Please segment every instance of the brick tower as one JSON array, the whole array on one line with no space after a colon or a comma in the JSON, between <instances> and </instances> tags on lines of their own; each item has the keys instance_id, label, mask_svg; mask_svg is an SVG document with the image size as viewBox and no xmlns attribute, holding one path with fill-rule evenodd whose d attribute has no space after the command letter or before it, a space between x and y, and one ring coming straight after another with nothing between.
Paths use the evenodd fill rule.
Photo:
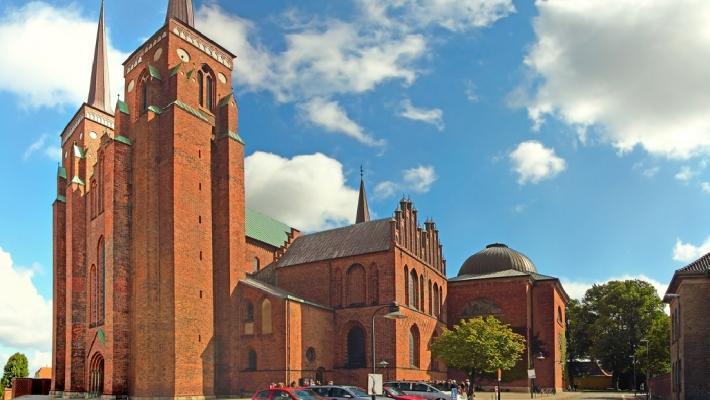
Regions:
<instances>
[{"instance_id":1,"label":"brick tower","mask_svg":"<svg viewBox=\"0 0 710 400\"><path fill-rule=\"evenodd\" d=\"M58 172L58 195L54 205L54 394L69 397L92 393L114 396L182 398L202 398L230 392L229 379L232 344L226 340L230 331L234 288L245 273L244 148L237 129L237 106L232 94L231 75L234 56L195 29L191 0L170 0L165 24L124 62L125 101L117 101L115 115L109 104L107 59L102 5L88 102L82 106L62 134L63 160Z\"/></svg>"}]
</instances>

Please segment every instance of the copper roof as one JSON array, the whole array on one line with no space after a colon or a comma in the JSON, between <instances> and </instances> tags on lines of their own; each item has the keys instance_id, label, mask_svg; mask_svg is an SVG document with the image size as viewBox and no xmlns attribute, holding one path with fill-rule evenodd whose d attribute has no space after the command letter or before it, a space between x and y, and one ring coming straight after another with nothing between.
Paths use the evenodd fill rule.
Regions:
<instances>
[{"instance_id":1,"label":"copper roof","mask_svg":"<svg viewBox=\"0 0 710 400\"><path fill-rule=\"evenodd\" d=\"M172 18L179 20L191 27L195 28L194 21L194 12L192 2L192 0L169 0L168 8L166 16L166 23Z\"/></svg>"},{"instance_id":2,"label":"copper roof","mask_svg":"<svg viewBox=\"0 0 710 400\"><path fill-rule=\"evenodd\" d=\"M497 243L489 245L483 250L469 257L462 265L457 276L470 275L479 275L509 270L514 270L529 273L537 273L536 268L532 261L525 255L517 251L510 248L504 244Z\"/></svg>"},{"instance_id":3,"label":"copper roof","mask_svg":"<svg viewBox=\"0 0 710 400\"><path fill-rule=\"evenodd\" d=\"M87 103L93 107L106 112L112 114L111 106L110 87L108 64L108 57L106 45L106 38L104 20L104 5L102 0L98 26L94 57L92 68L90 87Z\"/></svg>"},{"instance_id":4,"label":"copper roof","mask_svg":"<svg viewBox=\"0 0 710 400\"><path fill-rule=\"evenodd\" d=\"M382 219L352 225L344 227L306 235L296 238L286 252L277 262L277 267L282 267L309 263L318 261L334 259L389 250L391 242L391 224L390 219Z\"/></svg>"}]
</instances>

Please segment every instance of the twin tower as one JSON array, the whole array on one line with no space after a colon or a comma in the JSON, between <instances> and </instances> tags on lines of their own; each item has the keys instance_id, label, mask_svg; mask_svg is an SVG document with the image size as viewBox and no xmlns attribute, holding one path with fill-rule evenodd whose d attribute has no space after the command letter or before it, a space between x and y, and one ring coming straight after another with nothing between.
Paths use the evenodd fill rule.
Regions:
<instances>
[{"instance_id":1,"label":"twin tower","mask_svg":"<svg viewBox=\"0 0 710 400\"><path fill-rule=\"evenodd\" d=\"M231 83L234 55L194 29L192 0L170 0L165 24L124 62L125 97L112 103L109 90L107 53L102 3L89 96L61 134L62 160L57 173L57 198L53 205L54 276L53 345L53 395L66 398L84 397L87 393L107 397L157 398L200 398L232 393L229 377L236 345L229 340L236 309L234 290L239 279L245 276L244 146L238 131L238 110Z\"/></svg>"}]
</instances>

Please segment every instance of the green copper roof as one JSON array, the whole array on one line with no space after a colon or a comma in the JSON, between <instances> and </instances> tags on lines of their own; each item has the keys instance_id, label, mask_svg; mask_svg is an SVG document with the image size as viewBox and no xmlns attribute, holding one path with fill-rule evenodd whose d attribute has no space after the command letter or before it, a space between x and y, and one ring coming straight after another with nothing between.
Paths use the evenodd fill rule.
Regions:
<instances>
[{"instance_id":1,"label":"green copper roof","mask_svg":"<svg viewBox=\"0 0 710 400\"><path fill-rule=\"evenodd\" d=\"M228 104L231 99L232 99L233 95L233 94L230 93L230 94L221 99L219 103L218 102L218 107L220 107L220 108Z\"/></svg>"},{"instance_id":2,"label":"green copper roof","mask_svg":"<svg viewBox=\"0 0 710 400\"><path fill-rule=\"evenodd\" d=\"M174 67L170 69L170 77L171 77L175 75L179 72L182 65L182 63L179 63Z\"/></svg>"},{"instance_id":3,"label":"green copper roof","mask_svg":"<svg viewBox=\"0 0 710 400\"><path fill-rule=\"evenodd\" d=\"M232 139L242 144L246 144L245 143L238 133L230 131L227 131L218 136L221 138L226 137L227 137Z\"/></svg>"},{"instance_id":4,"label":"green copper roof","mask_svg":"<svg viewBox=\"0 0 710 400\"><path fill-rule=\"evenodd\" d=\"M58 167L57 176L66 180L67 178L67 173L65 168L60 164Z\"/></svg>"},{"instance_id":5,"label":"green copper roof","mask_svg":"<svg viewBox=\"0 0 710 400\"><path fill-rule=\"evenodd\" d=\"M128 115L129 113L129 109L126 103L120 100L118 100L117 103L117 109L123 113L124 114Z\"/></svg>"},{"instance_id":6,"label":"green copper roof","mask_svg":"<svg viewBox=\"0 0 710 400\"><path fill-rule=\"evenodd\" d=\"M150 105L149 107L148 105L148 110L153 112L156 114L162 114L163 110L159 107L154 105Z\"/></svg>"},{"instance_id":7,"label":"green copper roof","mask_svg":"<svg viewBox=\"0 0 710 400\"><path fill-rule=\"evenodd\" d=\"M66 203L66 197L63 195L57 195L57 196L56 200L63 203Z\"/></svg>"},{"instance_id":8,"label":"green copper roof","mask_svg":"<svg viewBox=\"0 0 710 400\"><path fill-rule=\"evenodd\" d=\"M76 176L74 176L71 182L71 183L75 183L81 185L85 185L84 181L78 177Z\"/></svg>"},{"instance_id":9,"label":"green copper roof","mask_svg":"<svg viewBox=\"0 0 710 400\"><path fill-rule=\"evenodd\" d=\"M196 109L178 100L176 100L172 103L179 108L201 119L206 122L210 122L209 120L203 113Z\"/></svg>"},{"instance_id":10,"label":"green copper roof","mask_svg":"<svg viewBox=\"0 0 710 400\"><path fill-rule=\"evenodd\" d=\"M73 149L74 157L76 157L81 159L85 158L86 152L86 150L79 146L75 144L73 145Z\"/></svg>"},{"instance_id":11,"label":"green copper roof","mask_svg":"<svg viewBox=\"0 0 710 400\"><path fill-rule=\"evenodd\" d=\"M132 145L132 141L128 137L121 135L117 135L114 137L114 141L115 141L126 144L127 145Z\"/></svg>"},{"instance_id":12,"label":"green copper roof","mask_svg":"<svg viewBox=\"0 0 710 400\"><path fill-rule=\"evenodd\" d=\"M161 75L159 69L151 65L148 65L149 72L150 76L154 78L155 79L162 80Z\"/></svg>"},{"instance_id":13,"label":"green copper roof","mask_svg":"<svg viewBox=\"0 0 710 400\"><path fill-rule=\"evenodd\" d=\"M246 207L246 235L251 238L271 245L275 247L280 247L288 241L288 235L292 229L287 225L266 215Z\"/></svg>"}]
</instances>

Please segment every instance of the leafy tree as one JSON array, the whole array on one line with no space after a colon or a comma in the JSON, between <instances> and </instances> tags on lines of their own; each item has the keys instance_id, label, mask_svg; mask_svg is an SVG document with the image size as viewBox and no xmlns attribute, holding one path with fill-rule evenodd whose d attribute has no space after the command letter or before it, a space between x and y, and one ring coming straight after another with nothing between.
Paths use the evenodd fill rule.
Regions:
<instances>
[{"instance_id":1,"label":"leafy tree","mask_svg":"<svg viewBox=\"0 0 710 400\"><path fill-rule=\"evenodd\" d=\"M578 313L578 328L587 332L587 339L581 338L577 352L585 348L585 340L589 340L589 355L594 359L599 360L604 368L613 372L615 381L618 387L620 375L629 373L633 368L633 358L643 345L640 340L660 330L651 331L655 323L664 324L660 320L669 318L664 312L664 306L655 289L650 283L639 280L627 280L623 281L611 281L602 285L595 285L587 291L581 304L581 313ZM669 364L669 357L664 363Z\"/></svg>"},{"instance_id":2,"label":"leafy tree","mask_svg":"<svg viewBox=\"0 0 710 400\"><path fill-rule=\"evenodd\" d=\"M577 359L589 357L589 351L591 347L591 338L589 335L588 330L593 321L593 317L588 311L582 302L576 299L571 299L567 306L566 314L568 321L567 336L566 334L567 344L567 361L573 361Z\"/></svg>"},{"instance_id":3,"label":"leafy tree","mask_svg":"<svg viewBox=\"0 0 710 400\"><path fill-rule=\"evenodd\" d=\"M28 376L29 374L27 357L21 353L14 353L8 360L4 367L4 373L2 378L0 381L0 387L5 388L10 388L13 378L23 378Z\"/></svg>"},{"instance_id":4,"label":"leafy tree","mask_svg":"<svg viewBox=\"0 0 710 400\"><path fill-rule=\"evenodd\" d=\"M509 370L516 365L525 349L525 340L523 336L513 332L509 325L503 323L494 317L489 316L485 318L479 317L461 321L451 330L445 329L440 336L435 339L431 346L431 350L435 356L442 359L450 366L461 369L467 372L472 383L475 377L485 373L495 373L499 367L502 370ZM469 397L473 392L473 384L469 390Z\"/></svg>"},{"instance_id":5,"label":"leafy tree","mask_svg":"<svg viewBox=\"0 0 710 400\"><path fill-rule=\"evenodd\" d=\"M638 368L642 371L651 375L651 376L670 372L670 318L664 314L654 319L648 333L644 339L648 340L648 344L644 342L636 351L636 359L638 362Z\"/></svg>"}]
</instances>

